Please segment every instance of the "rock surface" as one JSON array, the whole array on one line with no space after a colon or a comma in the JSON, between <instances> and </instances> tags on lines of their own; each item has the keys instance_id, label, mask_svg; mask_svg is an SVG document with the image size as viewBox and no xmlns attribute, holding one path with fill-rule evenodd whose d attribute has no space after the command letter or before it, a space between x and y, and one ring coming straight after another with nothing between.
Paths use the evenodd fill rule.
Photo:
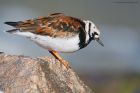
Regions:
<instances>
[{"instance_id":1,"label":"rock surface","mask_svg":"<svg viewBox=\"0 0 140 93\"><path fill-rule=\"evenodd\" d=\"M78 76L72 69L68 69L66 68L56 60L53 58L47 57L43 57L34 59L29 57L23 56L11 55L7 55L2 53L1 55L0 53L0 91L2 91L5 93L93 93L93 92L88 86L84 84L82 80L80 80Z\"/></svg>"}]
</instances>

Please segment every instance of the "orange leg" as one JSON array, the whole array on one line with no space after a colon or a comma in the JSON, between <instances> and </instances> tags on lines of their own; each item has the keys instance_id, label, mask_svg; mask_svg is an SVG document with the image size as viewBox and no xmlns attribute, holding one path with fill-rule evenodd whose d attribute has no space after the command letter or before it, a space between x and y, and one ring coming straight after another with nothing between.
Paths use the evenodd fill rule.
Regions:
<instances>
[{"instance_id":1,"label":"orange leg","mask_svg":"<svg viewBox=\"0 0 140 93\"><path fill-rule=\"evenodd\" d=\"M66 68L70 68L69 64L67 63L69 62L67 62L61 58L59 54L55 51L49 51L52 55L62 63Z\"/></svg>"}]
</instances>

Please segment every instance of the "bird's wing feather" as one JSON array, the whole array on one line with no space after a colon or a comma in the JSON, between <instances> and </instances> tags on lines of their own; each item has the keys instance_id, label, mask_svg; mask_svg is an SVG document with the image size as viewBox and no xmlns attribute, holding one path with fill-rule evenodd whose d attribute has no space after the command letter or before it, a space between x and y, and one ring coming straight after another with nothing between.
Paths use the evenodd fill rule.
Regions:
<instances>
[{"instance_id":1,"label":"bird's wing feather","mask_svg":"<svg viewBox=\"0 0 140 93\"><path fill-rule=\"evenodd\" d=\"M21 21L17 22L16 26L14 26L24 32L31 32L35 34L42 35L47 35L53 37L69 37L73 36L77 34L81 31L85 32L84 28L85 24L79 19L68 16L63 15L65 14L59 13L53 13L55 14L50 14L50 15L46 17L42 17L35 19L28 20L24 21Z\"/></svg>"}]
</instances>

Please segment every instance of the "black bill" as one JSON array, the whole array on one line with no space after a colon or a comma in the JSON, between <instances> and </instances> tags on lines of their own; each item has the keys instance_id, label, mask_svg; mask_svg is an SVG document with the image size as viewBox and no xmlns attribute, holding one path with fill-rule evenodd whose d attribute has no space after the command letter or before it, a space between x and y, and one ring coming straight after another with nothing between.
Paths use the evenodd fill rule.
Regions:
<instances>
[{"instance_id":1,"label":"black bill","mask_svg":"<svg viewBox=\"0 0 140 93\"><path fill-rule=\"evenodd\" d=\"M102 46L104 47L104 45L100 39L101 38L96 38L95 40Z\"/></svg>"}]
</instances>

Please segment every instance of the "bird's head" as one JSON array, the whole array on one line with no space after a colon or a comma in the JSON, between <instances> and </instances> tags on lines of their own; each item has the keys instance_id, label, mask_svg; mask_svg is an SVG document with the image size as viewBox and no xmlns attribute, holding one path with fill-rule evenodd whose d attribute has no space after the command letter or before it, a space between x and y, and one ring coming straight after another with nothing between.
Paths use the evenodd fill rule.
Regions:
<instances>
[{"instance_id":1,"label":"bird's head","mask_svg":"<svg viewBox=\"0 0 140 93\"><path fill-rule=\"evenodd\" d=\"M86 31L90 39L97 41L100 45L104 46L104 45L100 39L100 31L99 30L93 22L89 21L85 21L86 23L86 28L85 26L86 30Z\"/></svg>"}]
</instances>

